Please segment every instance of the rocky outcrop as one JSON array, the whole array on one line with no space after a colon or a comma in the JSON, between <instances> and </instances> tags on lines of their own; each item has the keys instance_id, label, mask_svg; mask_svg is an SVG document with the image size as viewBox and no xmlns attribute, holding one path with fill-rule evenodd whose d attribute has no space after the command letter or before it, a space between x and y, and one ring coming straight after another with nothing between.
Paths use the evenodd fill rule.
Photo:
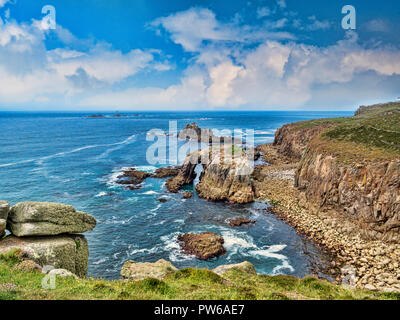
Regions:
<instances>
[{"instance_id":1,"label":"rocky outcrop","mask_svg":"<svg viewBox=\"0 0 400 320\"><path fill-rule=\"evenodd\" d=\"M249 203L254 201L255 195L255 189L251 177L252 169L249 161L245 153L235 154L231 162L224 161L224 152L213 152L208 163L203 163L203 171L201 175L200 180L196 187L199 197L214 201L228 201L234 203Z\"/></svg>"},{"instance_id":2,"label":"rocky outcrop","mask_svg":"<svg viewBox=\"0 0 400 320\"><path fill-rule=\"evenodd\" d=\"M125 262L121 270L121 276L125 279L133 281L136 280L142 280L148 278L155 278L161 280L165 278L168 275L179 270L174 267L171 263L165 260L161 259L154 263L137 263L133 261L129 261Z\"/></svg>"},{"instance_id":3,"label":"rocky outcrop","mask_svg":"<svg viewBox=\"0 0 400 320\"><path fill-rule=\"evenodd\" d=\"M10 205L9 202L5 201L0 201L0 219L7 220L8 214L10 209Z\"/></svg>"},{"instance_id":4,"label":"rocky outcrop","mask_svg":"<svg viewBox=\"0 0 400 320\"><path fill-rule=\"evenodd\" d=\"M193 197L193 194L190 192L185 192L183 195L183 199L188 199Z\"/></svg>"},{"instance_id":5,"label":"rocky outcrop","mask_svg":"<svg viewBox=\"0 0 400 320\"><path fill-rule=\"evenodd\" d=\"M221 236L211 232L205 232L200 234L193 234L187 233L178 237L178 240L181 246L183 252L187 254L194 255L198 258L202 260L207 260L211 258L220 256L226 253L224 246L223 248L224 240Z\"/></svg>"},{"instance_id":6,"label":"rocky outcrop","mask_svg":"<svg viewBox=\"0 0 400 320\"><path fill-rule=\"evenodd\" d=\"M257 222L254 220L250 220L246 218L237 218L229 221L229 225L232 227L237 227L248 224L253 224Z\"/></svg>"},{"instance_id":7,"label":"rocky outcrop","mask_svg":"<svg viewBox=\"0 0 400 320\"><path fill-rule=\"evenodd\" d=\"M2 219L0 219L0 240L3 236L4 238L6 226L6 220Z\"/></svg>"},{"instance_id":8,"label":"rocky outcrop","mask_svg":"<svg viewBox=\"0 0 400 320\"><path fill-rule=\"evenodd\" d=\"M334 155L322 153L310 147L304 155L296 172L296 185L303 193L304 198L303 205L320 210L325 209L334 209L346 214L358 224L368 238L396 242L400 241L400 160L394 161L369 161L347 164L340 162Z\"/></svg>"},{"instance_id":9,"label":"rocky outcrop","mask_svg":"<svg viewBox=\"0 0 400 320\"><path fill-rule=\"evenodd\" d=\"M171 192L178 192L184 185L191 184L196 177L195 169L198 164L202 164L203 168L199 183L197 184L196 189L200 197L213 201L228 201L234 203L248 203L254 201L255 196L255 192L251 176L252 170L248 157L241 149L231 145L203 149L192 153L186 158L179 174L175 177L168 179L166 183L167 189Z\"/></svg>"},{"instance_id":10,"label":"rocky outcrop","mask_svg":"<svg viewBox=\"0 0 400 320\"><path fill-rule=\"evenodd\" d=\"M7 223L7 228L11 231L13 235L20 237L25 236L32 236L55 235L67 233L82 233L93 229L96 225L96 220L90 215L86 213L76 211L72 206L61 204L45 202L23 202L17 204L11 208Z\"/></svg>"},{"instance_id":11,"label":"rocky outcrop","mask_svg":"<svg viewBox=\"0 0 400 320\"><path fill-rule=\"evenodd\" d=\"M233 143L237 144L241 144L243 140L235 138L231 136L216 136L211 129L201 129L195 122L191 124L187 124L183 130L178 133L178 138L184 140L190 139L188 140L194 140L200 142L212 144L220 144L227 143L231 144Z\"/></svg>"},{"instance_id":12,"label":"rocky outcrop","mask_svg":"<svg viewBox=\"0 0 400 320\"><path fill-rule=\"evenodd\" d=\"M238 264L222 265L212 270L215 273L221 276L227 272L233 270L239 271L244 273L253 275L257 275L254 265L247 261Z\"/></svg>"},{"instance_id":13,"label":"rocky outcrop","mask_svg":"<svg viewBox=\"0 0 400 320\"><path fill-rule=\"evenodd\" d=\"M82 278L87 276L88 258L89 253L87 241L84 236L78 235L63 235L48 237L33 237L19 238L11 235L0 241L0 253L6 253L14 249L19 249L24 256L25 257L33 261L42 267L47 265L52 266L57 269L66 269Z\"/></svg>"},{"instance_id":14,"label":"rocky outcrop","mask_svg":"<svg viewBox=\"0 0 400 320\"><path fill-rule=\"evenodd\" d=\"M130 168L130 169L125 170L122 174L118 176L117 184L123 185L128 189L132 190L136 190L140 188L143 181L147 178L152 176L152 174L151 173L139 171L134 168Z\"/></svg>"},{"instance_id":15,"label":"rocky outcrop","mask_svg":"<svg viewBox=\"0 0 400 320\"><path fill-rule=\"evenodd\" d=\"M178 166L174 167L172 167L158 168L152 176L152 177L157 178L165 178L177 176L179 173L181 168Z\"/></svg>"}]
</instances>

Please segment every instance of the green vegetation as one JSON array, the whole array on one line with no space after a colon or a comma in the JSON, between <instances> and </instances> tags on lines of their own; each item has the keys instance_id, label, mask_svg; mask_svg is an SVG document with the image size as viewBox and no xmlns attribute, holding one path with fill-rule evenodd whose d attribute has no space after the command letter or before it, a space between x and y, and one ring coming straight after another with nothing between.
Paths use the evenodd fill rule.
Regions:
<instances>
[{"instance_id":1,"label":"green vegetation","mask_svg":"<svg viewBox=\"0 0 400 320\"><path fill-rule=\"evenodd\" d=\"M356 116L345 118L319 119L301 122L293 124L292 130L296 130L310 128L320 126L326 127L322 134L313 141L315 145L321 150L329 152L339 156L338 158L345 162L349 162L368 160L390 160L398 158L400 154L400 103L396 102L381 104L366 107L362 107L356 112Z\"/></svg>"},{"instance_id":2,"label":"green vegetation","mask_svg":"<svg viewBox=\"0 0 400 320\"><path fill-rule=\"evenodd\" d=\"M43 299L47 300L60 299L177 299L237 299L241 300L260 299L286 300L293 299L400 299L400 294L390 293L376 293L358 290L347 290L340 286L333 285L328 282L309 277L303 279L299 279L289 276L278 276L250 275L233 270L225 274L223 278L206 269L184 269L172 274L163 281L151 278L140 281L131 282L102 280L93 278L76 280L72 278L57 278L56 289L52 290L43 290L41 283L44 275L39 272L21 272L16 270L16 266L20 261L20 252L14 251L5 255L0 255L0 299Z\"/></svg>"}]
</instances>

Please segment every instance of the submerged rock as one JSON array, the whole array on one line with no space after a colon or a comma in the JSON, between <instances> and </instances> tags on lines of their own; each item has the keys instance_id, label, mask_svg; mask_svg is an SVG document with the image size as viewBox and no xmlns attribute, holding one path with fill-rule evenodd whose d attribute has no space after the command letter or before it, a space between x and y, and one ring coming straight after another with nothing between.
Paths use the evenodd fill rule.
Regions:
<instances>
[{"instance_id":1,"label":"submerged rock","mask_svg":"<svg viewBox=\"0 0 400 320\"><path fill-rule=\"evenodd\" d=\"M7 228L16 236L20 237L25 236L34 236L55 235L67 233L82 233L93 229L96 225L96 219L87 213L76 211L72 206L62 204L46 202L21 202L11 208L7 222L8 224Z\"/></svg>"},{"instance_id":2,"label":"submerged rock","mask_svg":"<svg viewBox=\"0 0 400 320\"><path fill-rule=\"evenodd\" d=\"M186 192L183 194L183 198L186 199L188 199L193 197L193 194L190 192Z\"/></svg>"},{"instance_id":3,"label":"submerged rock","mask_svg":"<svg viewBox=\"0 0 400 320\"><path fill-rule=\"evenodd\" d=\"M167 201L167 199L161 198L157 200L162 203L166 203Z\"/></svg>"},{"instance_id":4,"label":"submerged rock","mask_svg":"<svg viewBox=\"0 0 400 320\"><path fill-rule=\"evenodd\" d=\"M86 238L81 235L58 235L60 236L37 237L18 238L14 236L9 236L0 242L0 253L4 254L14 249L19 249L27 259L29 259L41 266L51 266L57 269L65 269L83 278L87 275L89 249Z\"/></svg>"},{"instance_id":5,"label":"submerged rock","mask_svg":"<svg viewBox=\"0 0 400 320\"><path fill-rule=\"evenodd\" d=\"M237 218L229 221L229 225L232 227L238 227L243 225L244 224L253 224L257 222L255 220L251 220L244 218Z\"/></svg>"},{"instance_id":6,"label":"submerged rock","mask_svg":"<svg viewBox=\"0 0 400 320\"><path fill-rule=\"evenodd\" d=\"M142 280L148 278L154 278L162 280L164 278L169 274L176 272L178 269L174 267L171 263L165 260L161 259L154 263L137 263L131 260L125 262L121 270L121 275L124 279L131 280Z\"/></svg>"},{"instance_id":7,"label":"submerged rock","mask_svg":"<svg viewBox=\"0 0 400 320\"><path fill-rule=\"evenodd\" d=\"M207 260L211 258L220 256L226 253L224 246L223 248L224 240L222 237L217 234L210 232L206 232L199 234L191 234L187 233L183 235L178 236L178 240L182 249L184 253L189 254L193 254L198 258L202 260Z\"/></svg>"},{"instance_id":8,"label":"submerged rock","mask_svg":"<svg viewBox=\"0 0 400 320\"><path fill-rule=\"evenodd\" d=\"M214 272L221 276L225 273L231 270L237 270L243 272L247 274L251 274L256 275L257 273L253 264L247 261L238 264L222 265L212 270Z\"/></svg>"},{"instance_id":9,"label":"submerged rock","mask_svg":"<svg viewBox=\"0 0 400 320\"><path fill-rule=\"evenodd\" d=\"M0 200L0 219L8 220L7 219L9 213L10 207L10 206L9 202Z\"/></svg>"}]
</instances>

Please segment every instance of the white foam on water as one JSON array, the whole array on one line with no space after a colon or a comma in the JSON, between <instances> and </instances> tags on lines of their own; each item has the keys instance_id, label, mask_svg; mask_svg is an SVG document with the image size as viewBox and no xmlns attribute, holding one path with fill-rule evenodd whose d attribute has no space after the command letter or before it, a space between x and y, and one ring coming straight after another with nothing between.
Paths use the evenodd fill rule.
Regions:
<instances>
[{"instance_id":1,"label":"white foam on water","mask_svg":"<svg viewBox=\"0 0 400 320\"><path fill-rule=\"evenodd\" d=\"M157 168L154 166L134 166L133 168L139 171L147 172L150 173L154 173Z\"/></svg>"},{"instance_id":2,"label":"white foam on water","mask_svg":"<svg viewBox=\"0 0 400 320\"><path fill-rule=\"evenodd\" d=\"M111 153L120 149L126 145L130 144L135 141L135 139L136 135L132 135L120 142L113 144L109 145L111 146L115 146L117 147L113 147L103 152L103 153L96 157L97 160L104 158L110 154Z\"/></svg>"},{"instance_id":3,"label":"white foam on water","mask_svg":"<svg viewBox=\"0 0 400 320\"><path fill-rule=\"evenodd\" d=\"M261 248L263 249L249 251L249 253L255 256L259 256L276 259L282 261L281 265L276 266L273 270L271 274L279 274L281 270L286 269L292 272L294 271L294 268L289 264L288 257L282 254L278 253L279 252L286 248L286 245L281 244L279 245L272 245L265 249Z\"/></svg>"},{"instance_id":4,"label":"white foam on water","mask_svg":"<svg viewBox=\"0 0 400 320\"><path fill-rule=\"evenodd\" d=\"M103 263L107 261L108 260L107 256L106 258L102 258L92 263L95 265L98 265Z\"/></svg>"},{"instance_id":5,"label":"white foam on water","mask_svg":"<svg viewBox=\"0 0 400 320\"><path fill-rule=\"evenodd\" d=\"M107 195L107 193L105 192L100 192L96 195L94 196L97 197L103 197Z\"/></svg>"},{"instance_id":6,"label":"white foam on water","mask_svg":"<svg viewBox=\"0 0 400 320\"><path fill-rule=\"evenodd\" d=\"M162 247L164 251L169 253L169 260L172 262L180 262L184 261L193 260L197 258L193 255L188 255L182 252L179 244L177 240L177 236L181 233L177 232L169 235L159 237L163 243Z\"/></svg>"},{"instance_id":7,"label":"white foam on water","mask_svg":"<svg viewBox=\"0 0 400 320\"><path fill-rule=\"evenodd\" d=\"M153 215L156 215L156 211L161 208L162 204L160 204L162 203L158 204L156 208L150 210L150 213L151 211Z\"/></svg>"},{"instance_id":8,"label":"white foam on water","mask_svg":"<svg viewBox=\"0 0 400 320\"><path fill-rule=\"evenodd\" d=\"M128 223L134 218L133 216L128 218L129 219L122 219L122 220L115 216L114 216L110 219L108 219L103 222L105 224L114 224L123 225Z\"/></svg>"},{"instance_id":9,"label":"white foam on water","mask_svg":"<svg viewBox=\"0 0 400 320\"><path fill-rule=\"evenodd\" d=\"M141 193L141 194L146 195L153 195L158 194L160 193L150 190L152 191L149 191Z\"/></svg>"}]
</instances>

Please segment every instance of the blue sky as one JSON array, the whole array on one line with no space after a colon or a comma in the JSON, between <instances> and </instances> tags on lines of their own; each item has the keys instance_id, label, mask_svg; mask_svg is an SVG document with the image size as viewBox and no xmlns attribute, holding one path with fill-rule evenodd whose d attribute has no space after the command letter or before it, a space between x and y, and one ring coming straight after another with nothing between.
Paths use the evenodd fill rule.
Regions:
<instances>
[{"instance_id":1,"label":"blue sky","mask_svg":"<svg viewBox=\"0 0 400 320\"><path fill-rule=\"evenodd\" d=\"M372 1L356 0L347 1L283 0L236 1L142 0L43 0L0 0L0 110L203 110L208 109L259 110L351 110L359 105L393 100L400 96L400 2L393 0ZM345 30L341 28L342 6L350 4L356 8L357 22L356 30ZM41 10L44 5L53 5L56 10L56 30L44 29Z\"/></svg>"}]
</instances>

